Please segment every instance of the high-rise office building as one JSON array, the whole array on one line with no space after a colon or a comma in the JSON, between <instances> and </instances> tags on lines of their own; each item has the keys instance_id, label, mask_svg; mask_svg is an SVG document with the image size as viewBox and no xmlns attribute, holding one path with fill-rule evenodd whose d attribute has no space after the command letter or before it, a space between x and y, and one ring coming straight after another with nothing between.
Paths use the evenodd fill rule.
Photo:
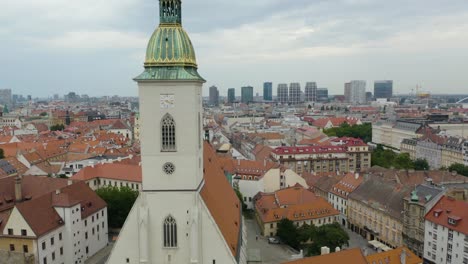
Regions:
<instances>
[{"instance_id":1,"label":"high-rise office building","mask_svg":"<svg viewBox=\"0 0 468 264\"><path fill-rule=\"evenodd\" d=\"M236 99L235 96L235 88L229 88L228 91L228 103L234 103Z\"/></svg>"},{"instance_id":2,"label":"high-rise office building","mask_svg":"<svg viewBox=\"0 0 468 264\"><path fill-rule=\"evenodd\" d=\"M12 104L12 94L11 89L0 89L0 104L11 106Z\"/></svg>"},{"instance_id":3,"label":"high-rise office building","mask_svg":"<svg viewBox=\"0 0 468 264\"><path fill-rule=\"evenodd\" d=\"M328 88L317 88L317 101L320 102L324 102L328 101L329 97L328 99Z\"/></svg>"},{"instance_id":4,"label":"high-rise office building","mask_svg":"<svg viewBox=\"0 0 468 264\"><path fill-rule=\"evenodd\" d=\"M246 86L241 88L241 102L244 103L250 103L254 101L253 98L253 87L251 86Z\"/></svg>"},{"instance_id":5,"label":"high-rise office building","mask_svg":"<svg viewBox=\"0 0 468 264\"><path fill-rule=\"evenodd\" d=\"M366 92L366 102L368 102L372 101L373 96L372 92Z\"/></svg>"},{"instance_id":6,"label":"high-rise office building","mask_svg":"<svg viewBox=\"0 0 468 264\"><path fill-rule=\"evenodd\" d=\"M266 101L272 101L273 97L272 96L272 82L265 82L263 86L263 100Z\"/></svg>"},{"instance_id":7,"label":"high-rise office building","mask_svg":"<svg viewBox=\"0 0 468 264\"><path fill-rule=\"evenodd\" d=\"M288 103L288 85L286 84L278 84L277 90L277 94L278 102L284 104Z\"/></svg>"},{"instance_id":8,"label":"high-rise office building","mask_svg":"<svg viewBox=\"0 0 468 264\"><path fill-rule=\"evenodd\" d=\"M211 86L209 89L209 104L213 106L218 106L219 104L219 91L217 87L215 86Z\"/></svg>"},{"instance_id":9,"label":"high-rise office building","mask_svg":"<svg viewBox=\"0 0 468 264\"><path fill-rule=\"evenodd\" d=\"M344 88L344 94L345 102L350 102L351 92L351 83L347 82L349 83L345 83Z\"/></svg>"},{"instance_id":10,"label":"high-rise office building","mask_svg":"<svg viewBox=\"0 0 468 264\"><path fill-rule=\"evenodd\" d=\"M291 83L289 89L289 98L288 102L294 105L300 103L301 91L300 84L298 83Z\"/></svg>"},{"instance_id":11,"label":"high-rise office building","mask_svg":"<svg viewBox=\"0 0 468 264\"><path fill-rule=\"evenodd\" d=\"M364 104L366 101L366 81L360 80L354 80L349 83L349 98L347 101L354 104Z\"/></svg>"},{"instance_id":12,"label":"high-rise office building","mask_svg":"<svg viewBox=\"0 0 468 264\"><path fill-rule=\"evenodd\" d=\"M317 100L317 87L316 82L307 82L305 88L305 94L304 98L306 102L316 102Z\"/></svg>"},{"instance_id":13,"label":"high-rise office building","mask_svg":"<svg viewBox=\"0 0 468 264\"><path fill-rule=\"evenodd\" d=\"M391 80L384 80L382 81L375 81L374 84L374 98L384 98L389 99L393 97L393 81Z\"/></svg>"}]
</instances>

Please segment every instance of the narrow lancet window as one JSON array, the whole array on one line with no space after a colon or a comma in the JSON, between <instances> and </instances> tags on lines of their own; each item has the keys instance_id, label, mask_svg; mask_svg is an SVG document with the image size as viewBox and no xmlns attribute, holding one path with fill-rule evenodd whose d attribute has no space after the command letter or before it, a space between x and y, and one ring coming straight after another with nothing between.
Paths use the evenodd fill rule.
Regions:
<instances>
[{"instance_id":1,"label":"narrow lancet window","mask_svg":"<svg viewBox=\"0 0 468 264\"><path fill-rule=\"evenodd\" d=\"M163 231L164 247L169 248L173 248L177 247L177 225L175 219L171 216L166 217L166 218L164 222Z\"/></svg>"},{"instance_id":2,"label":"narrow lancet window","mask_svg":"<svg viewBox=\"0 0 468 264\"><path fill-rule=\"evenodd\" d=\"M175 122L173 118L170 114L167 114L162 118L161 123L161 151L166 152L175 152L176 150L176 129Z\"/></svg>"}]
</instances>

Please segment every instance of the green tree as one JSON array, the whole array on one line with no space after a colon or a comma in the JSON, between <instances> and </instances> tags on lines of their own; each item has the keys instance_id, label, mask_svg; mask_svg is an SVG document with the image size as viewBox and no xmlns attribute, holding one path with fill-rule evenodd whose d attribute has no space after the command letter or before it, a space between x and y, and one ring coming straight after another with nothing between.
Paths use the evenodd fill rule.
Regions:
<instances>
[{"instance_id":1,"label":"green tree","mask_svg":"<svg viewBox=\"0 0 468 264\"><path fill-rule=\"evenodd\" d=\"M319 255L321 247L326 246L333 250L337 247L341 247L348 244L349 240L349 235L342 229L338 223L331 224L323 225L319 227L311 226L303 226L299 228L300 236L303 242L312 242L305 245L307 250L306 253L308 256ZM305 236L308 239L304 239Z\"/></svg>"},{"instance_id":2,"label":"green tree","mask_svg":"<svg viewBox=\"0 0 468 264\"><path fill-rule=\"evenodd\" d=\"M138 192L131 189L127 187L120 188L115 186L110 186L98 189L96 192L107 204L108 220L109 227L116 228L121 228L123 225L132 207L138 196Z\"/></svg>"},{"instance_id":3,"label":"green tree","mask_svg":"<svg viewBox=\"0 0 468 264\"><path fill-rule=\"evenodd\" d=\"M63 131L65 127L63 124L56 124L58 125L54 125L50 127L50 130L53 131Z\"/></svg>"},{"instance_id":4,"label":"green tree","mask_svg":"<svg viewBox=\"0 0 468 264\"><path fill-rule=\"evenodd\" d=\"M277 236L279 237L282 242L296 249L298 249L300 244L300 239L298 230L292 221L286 218L283 218L278 224L277 232Z\"/></svg>"},{"instance_id":5,"label":"green tree","mask_svg":"<svg viewBox=\"0 0 468 264\"><path fill-rule=\"evenodd\" d=\"M372 139L372 125L370 124L355 125L351 126L346 122L344 122L338 127L327 129L323 132L329 136L345 137L349 137L360 138L366 143L371 141Z\"/></svg>"},{"instance_id":6,"label":"green tree","mask_svg":"<svg viewBox=\"0 0 468 264\"><path fill-rule=\"evenodd\" d=\"M397 169L412 169L414 168L414 164L410 157L408 153L401 153L397 155L394 160L394 167Z\"/></svg>"},{"instance_id":7,"label":"green tree","mask_svg":"<svg viewBox=\"0 0 468 264\"><path fill-rule=\"evenodd\" d=\"M242 210L245 211L247 210L247 206L244 201L242 193L239 191L238 187L236 188L237 187L233 188L235 192L238 197L238 198L242 204Z\"/></svg>"},{"instance_id":8,"label":"green tree","mask_svg":"<svg viewBox=\"0 0 468 264\"><path fill-rule=\"evenodd\" d=\"M0 148L0 159L4 159L5 158L4 154L4 150Z\"/></svg>"},{"instance_id":9,"label":"green tree","mask_svg":"<svg viewBox=\"0 0 468 264\"><path fill-rule=\"evenodd\" d=\"M47 116L47 112L42 112L41 111L40 116L43 117Z\"/></svg>"},{"instance_id":10,"label":"green tree","mask_svg":"<svg viewBox=\"0 0 468 264\"><path fill-rule=\"evenodd\" d=\"M462 165L464 164L457 163L453 164L447 169L452 172L454 171L461 175L468 176L468 166Z\"/></svg>"},{"instance_id":11,"label":"green tree","mask_svg":"<svg viewBox=\"0 0 468 264\"><path fill-rule=\"evenodd\" d=\"M429 165L426 159L416 159L414 162L414 169L417 170L429 170Z\"/></svg>"}]
</instances>

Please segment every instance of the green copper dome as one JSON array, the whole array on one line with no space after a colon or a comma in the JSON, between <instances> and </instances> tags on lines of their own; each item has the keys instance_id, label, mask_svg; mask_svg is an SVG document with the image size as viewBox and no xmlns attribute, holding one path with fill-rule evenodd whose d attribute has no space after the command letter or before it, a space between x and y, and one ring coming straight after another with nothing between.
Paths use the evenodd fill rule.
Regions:
<instances>
[{"instance_id":1,"label":"green copper dome","mask_svg":"<svg viewBox=\"0 0 468 264\"><path fill-rule=\"evenodd\" d=\"M135 79L136 81L153 80L199 80L204 81L197 71L197 66L195 52L189 36L182 27L182 15L181 0L160 0L160 22L159 26L154 32L149 41L147 48L144 66L145 70L142 74Z\"/></svg>"},{"instance_id":2,"label":"green copper dome","mask_svg":"<svg viewBox=\"0 0 468 264\"><path fill-rule=\"evenodd\" d=\"M153 34L148 45L146 54L145 67L164 66L189 66L197 68L195 52L191 42L185 30L179 25L160 25Z\"/></svg>"}]
</instances>

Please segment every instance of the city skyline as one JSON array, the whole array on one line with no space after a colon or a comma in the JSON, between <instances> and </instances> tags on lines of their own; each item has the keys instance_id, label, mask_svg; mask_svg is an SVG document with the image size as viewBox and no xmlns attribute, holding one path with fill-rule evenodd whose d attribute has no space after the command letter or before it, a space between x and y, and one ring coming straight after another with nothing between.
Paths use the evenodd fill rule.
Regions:
<instances>
[{"instance_id":1,"label":"city skyline","mask_svg":"<svg viewBox=\"0 0 468 264\"><path fill-rule=\"evenodd\" d=\"M222 94L226 94L229 87L254 86L254 93L262 93L263 82L283 83L298 82L302 85L309 81L317 82L318 87L328 87L330 94L342 94L344 81L356 79L365 80L369 83L385 79L394 80L394 94L404 93L418 85L433 93L463 93L468 80L463 73L467 51L468 38L464 33L468 28L468 2L452 0L449 6L439 1L390 1L343 0L339 1L298 1L286 4L282 1L239 1L223 3L212 0L186 2L185 24L196 48L200 72L208 81L206 87L216 84ZM65 94L71 91L92 96L115 94L137 96L136 84L132 80L142 68L144 50L147 43L147 37L157 23L158 8L155 0L121 1L100 1L98 5L88 0L67 4L56 1L41 2L25 0L4 3L0 35L4 41L0 45L0 55L6 66L0 74L0 89L11 89L16 94L31 94L35 97L45 94ZM211 14L230 10L229 15L219 16ZM204 89L204 95L208 95L208 89Z\"/></svg>"}]
</instances>

